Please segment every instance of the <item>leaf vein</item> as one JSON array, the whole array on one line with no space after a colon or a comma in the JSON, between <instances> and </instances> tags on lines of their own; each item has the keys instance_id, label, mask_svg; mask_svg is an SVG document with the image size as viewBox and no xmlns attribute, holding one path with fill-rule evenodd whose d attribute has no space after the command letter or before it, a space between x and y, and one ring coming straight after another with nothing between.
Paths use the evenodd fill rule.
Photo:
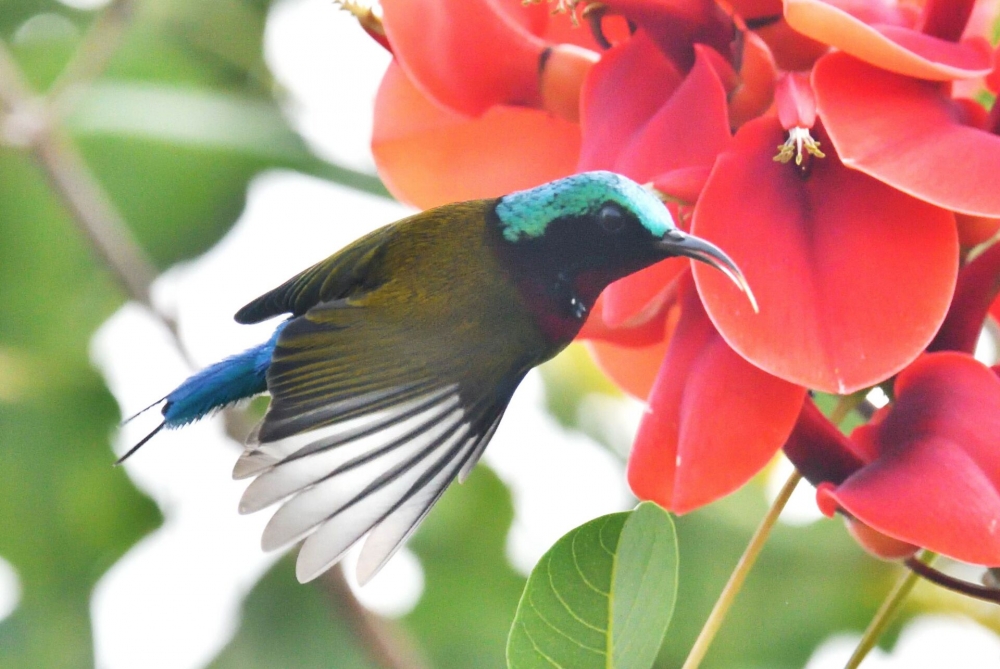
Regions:
<instances>
[{"instance_id":1,"label":"leaf vein","mask_svg":"<svg viewBox=\"0 0 1000 669\"><path fill-rule=\"evenodd\" d=\"M521 626L524 633L535 652L550 664L558 669L565 669L565 668L541 650L532 637L526 625L522 619Z\"/></svg>"},{"instance_id":2,"label":"leaf vein","mask_svg":"<svg viewBox=\"0 0 1000 669\"><path fill-rule=\"evenodd\" d=\"M607 520L602 526L598 534L599 544L604 551L610 556L614 558L616 554L616 551L609 548L605 545L604 540L604 529L607 525Z\"/></svg>"},{"instance_id":3,"label":"leaf vein","mask_svg":"<svg viewBox=\"0 0 1000 669\"><path fill-rule=\"evenodd\" d=\"M582 625L591 629L601 634L607 634L607 630L588 622L575 613L556 588L556 584L552 580L552 571L549 567L553 564L551 562L545 566L545 572L549 579L549 587L552 588L552 593L570 616ZM576 572L580 572L579 567ZM580 574L581 578L584 575ZM529 602L531 601L529 596Z\"/></svg>"},{"instance_id":4,"label":"leaf vein","mask_svg":"<svg viewBox=\"0 0 1000 669\"><path fill-rule=\"evenodd\" d=\"M610 592L606 592L600 589L588 580L581 568L577 559L576 540L579 534L573 536L573 539L571 545L571 556L576 570L584 584L593 590L606 598L610 596Z\"/></svg>"},{"instance_id":5,"label":"leaf vein","mask_svg":"<svg viewBox=\"0 0 1000 669\"><path fill-rule=\"evenodd\" d=\"M570 634L562 630L544 616L529 596L527 603L531 609L535 612L539 619L559 635L564 637L575 645L585 650L595 652L601 655L607 654L603 650L589 646L570 636ZM604 633L600 629L596 631Z\"/></svg>"}]
</instances>

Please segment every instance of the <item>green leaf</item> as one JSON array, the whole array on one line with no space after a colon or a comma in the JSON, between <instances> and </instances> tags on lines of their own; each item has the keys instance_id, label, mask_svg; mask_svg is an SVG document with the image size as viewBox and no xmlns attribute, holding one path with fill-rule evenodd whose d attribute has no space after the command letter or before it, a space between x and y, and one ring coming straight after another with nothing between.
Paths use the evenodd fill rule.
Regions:
<instances>
[{"instance_id":1,"label":"green leaf","mask_svg":"<svg viewBox=\"0 0 1000 669\"><path fill-rule=\"evenodd\" d=\"M508 640L507 657L509 669L559 668L572 669L647 669L652 666L672 616L677 592L678 549L673 523L669 515L657 505L646 502L629 512L607 515L584 524L561 538L542 558L530 576L521 599Z\"/></svg>"}]
</instances>

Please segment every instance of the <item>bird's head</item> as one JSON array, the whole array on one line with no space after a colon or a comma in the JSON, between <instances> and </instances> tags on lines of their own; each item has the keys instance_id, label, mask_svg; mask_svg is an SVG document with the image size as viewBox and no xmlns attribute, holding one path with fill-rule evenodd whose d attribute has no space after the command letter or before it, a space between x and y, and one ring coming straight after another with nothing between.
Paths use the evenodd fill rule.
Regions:
<instances>
[{"instance_id":1,"label":"bird's head","mask_svg":"<svg viewBox=\"0 0 1000 669\"><path fill-rule=\"evenodd\" d=\"M741 271L723 251L714 245L678 229L668 209L648 190L626 177L607 171L594 171L574 175L530 189L509 194L498 200L495 211L502 237L511 257L526 270L557 282L566 282L588 309L601 290L614 281L669 257L684 256L706 263L723 272L745 292L756 310L754 298Z\"/></svg>"}]
</instances>

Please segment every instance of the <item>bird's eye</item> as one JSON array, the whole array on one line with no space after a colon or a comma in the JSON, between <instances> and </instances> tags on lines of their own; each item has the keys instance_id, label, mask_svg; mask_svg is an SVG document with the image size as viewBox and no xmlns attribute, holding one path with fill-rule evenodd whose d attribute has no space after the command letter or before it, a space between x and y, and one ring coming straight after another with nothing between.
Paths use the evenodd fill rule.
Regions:
<instances>
[{"instance_id":1,"label":"bird's eye","mask_svg":"<svg viewBox=\"0 0 1000 669\"><path fill-rule=\"evenodd\" d=\"M620 206L614 203L605 203L597 213L597 220L601 227L607 232L612 233L616 233L620 231L625 227L626 219L625 213Z\"/></svg>"}]
</instances>

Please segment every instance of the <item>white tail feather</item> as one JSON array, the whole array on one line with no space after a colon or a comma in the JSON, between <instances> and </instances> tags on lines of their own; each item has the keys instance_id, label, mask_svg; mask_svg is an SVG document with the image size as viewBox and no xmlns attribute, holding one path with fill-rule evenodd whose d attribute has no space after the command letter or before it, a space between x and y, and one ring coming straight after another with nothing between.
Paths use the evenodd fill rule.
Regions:
<instances>
[{"instance_id":1,"label":"white tail feather","mask_svg":"<svg viewBox=\"0 0 1000 669\"><path fill-rule=\"evenodd\" d=\"M358 497L375 481L388 472L405 468L410 461L416 458L437 439L459 423L462 417L462 409L454 409L448 416L419 436L365 463L342 472L308 487L287 501L275 514L265 528L262 544L266 550L272 550L297 540ZM416 465L410 467L411 471L421 471L423 462L434 459L435 453L431 453ZM313 459L314 455L302 460ZM358 504L365 503L363 498Z\"/></svg>"},{"instance_id":2,"label":"white tail feather","mask_svg":"<svg viewBox=\"0 0 1000 669\"><path fill-rule=\"evenodd\" d=\"M357 566L357 577L359 584L364 585L374 577L410 536L444 492L458 470L472 455L471 449L477 440L474 438L467 441L458 457L454 458L454 463L444 467L419 490L378 524L369 534L362 549Z\"/></svg>"},{"instance_id":3,"label":"white tail feather","mask_svg":"<svg viewBox=\"0 0 1000 669\"><path fill-rule=\"evenodd\" d=\"M419 441L420 434L458 405L458 398L453 396L434 410L419 414L385 429L326 449L317 450L302 457L293 456L262 473L247 488L240 502L240 513L249 513L262 509L333 474L336 470L368 454L374 454L383 446L396 442L410 440ZM389 453L375 458L389 468L391 460L382 461L393 454ZM381 417L369 417L368 423L378 423ZM395 450L411 450L400 444ZM366 424L360 424L358 428L363 429Z\"/></svg>"},{"instance_id":4,"label":"white tail feather","mask_svg":"<svg viewBox=\"0 0 1000 669\"><path fill-rule=\"evenodd\" d=\"M468 428L464 425L435 449L433 453L391 481L330 518L307 537L299 553L296 566L296 574L300 582L306 582L316 577L340 559L347 550L375 525L385 518L418 484L422 478L454 450L454 445L466 437Z\"/></svg>"}]
</instances>

